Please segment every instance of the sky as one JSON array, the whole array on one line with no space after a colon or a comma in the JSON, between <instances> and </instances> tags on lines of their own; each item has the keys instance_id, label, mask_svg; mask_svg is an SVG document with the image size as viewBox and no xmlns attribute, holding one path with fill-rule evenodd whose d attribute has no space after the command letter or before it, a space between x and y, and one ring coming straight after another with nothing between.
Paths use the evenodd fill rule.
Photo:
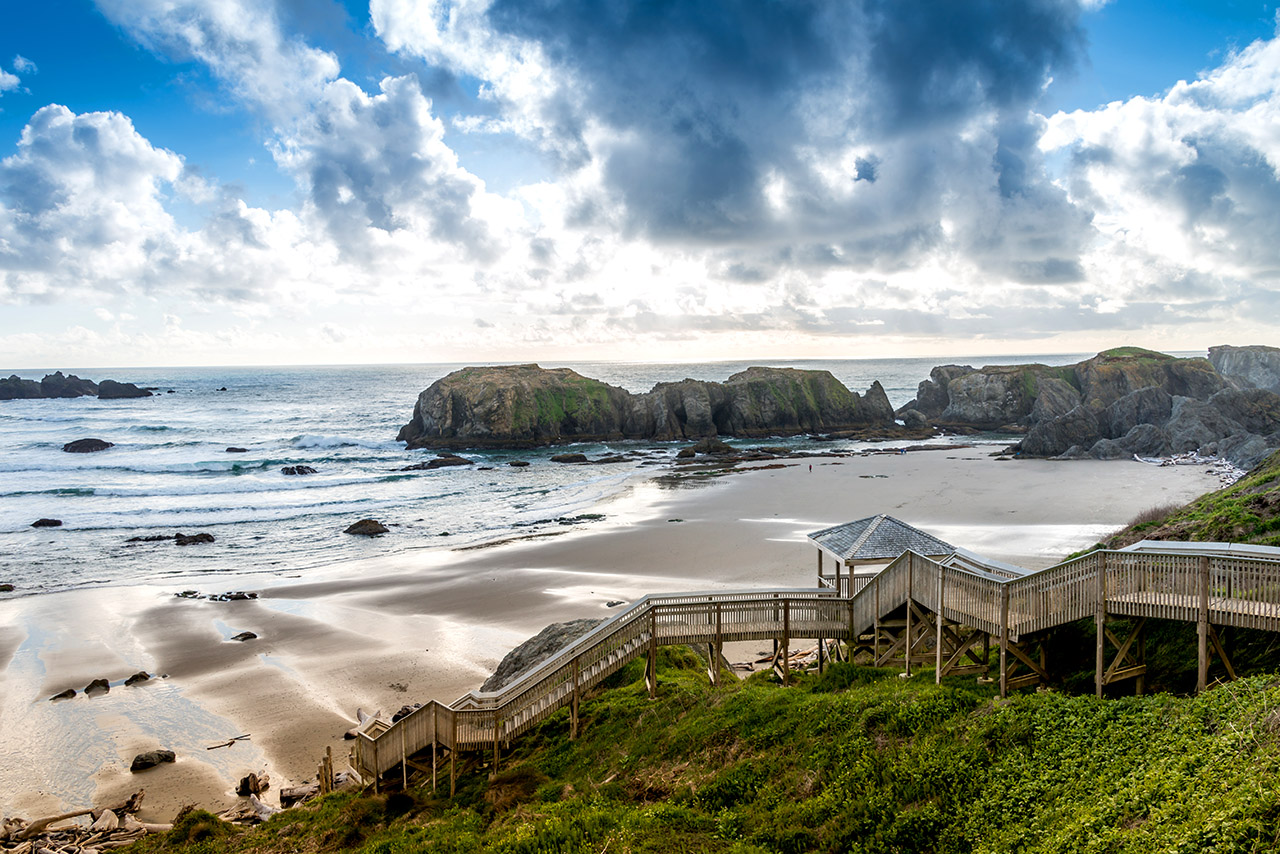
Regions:
<instances>
[{"instance_id":1,"label":"sky","mask_svg":"<svg viewBox=\"0 0 1280 854\"><path fill-rule=\"evenodd\" d=\"M1125 344L1188 352L1219 344L1280 344L1280 45L1275 4L1234 0L289 0L48 0L0 5L0 367L316 364L587 360L674 361L1085 353Z\"/></svg>"}]
</instances>

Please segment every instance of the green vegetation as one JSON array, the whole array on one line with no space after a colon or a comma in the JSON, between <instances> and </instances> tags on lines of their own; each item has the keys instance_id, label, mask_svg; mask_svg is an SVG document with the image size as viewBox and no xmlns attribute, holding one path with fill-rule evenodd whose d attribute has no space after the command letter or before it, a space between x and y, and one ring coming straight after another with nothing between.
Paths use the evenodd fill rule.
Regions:
<instances>
[{"instance_id":1,"label":"green vegetation","mask_svg":"<svg viewBox=\"0 0 1280 854\"><path fill-rule=\"evenodd\" d=\"M1104 351L1098 354L1099 358L1106 362L1122 361L1157 362L1164 362L1176 360L1174 356L1134 346L1123 346Z\"/></svg>"},{"instance_id":2,"label":"green vegetation","mask_svg":"<svg viewBox=\"0 0 1280 854\"><path fill-rule=\"evenodd\" d=\"M1256 676L1188 699L1162 695L1101 701L1052 692L1026 693L1001 702L970 677L935 686L928 671L904 682L893 672L840 664L785 689L763 674L712 689L689 650L663 651L658 700L649 700L636 661L583 705L583 735L570 742L563 710L521 741L492 777L472 759L454 800L432 796L429 785L389 796L336 794L230 838L193 840L189 827L139 845L139 851L207 852L359 851L377 854L404 852L743 852L1042 852L1242 852L1275 850L1280 838L1280 680Z\"/></svg>"},{"instance_id":3,"label":"green vegetation","mask_svg":"<svg viewBox=\"0 0 1280 854\"><path fill-rule=\"evenodd\" d=\"M1143 539L1251 543L1280 547L1280 451L1271 456L1231 487L1208 493L1182 508L1166 508L1164 515L1145 514L1127 527L1098 545L1103 548L1119 548Z\"/></svg>"}]
</instances>

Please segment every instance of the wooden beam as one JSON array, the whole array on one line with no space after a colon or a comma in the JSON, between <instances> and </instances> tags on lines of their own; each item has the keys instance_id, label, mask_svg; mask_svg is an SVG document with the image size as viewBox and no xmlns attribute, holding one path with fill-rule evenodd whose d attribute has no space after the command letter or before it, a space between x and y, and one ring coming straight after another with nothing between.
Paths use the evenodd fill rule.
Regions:
<instances>
[{"instance_id":1,"label":"wooden beam","mask_svg":"<svg viewBox=\"0 0 1280 854\"><path fill-rule=\"evenodd\" d=\"M936 634L935 639L935 684L940 684L942 678L943 652L943 626L944 622L943 613L945 602L945 571L937 568L937 609L935 615Z\"/></svg>"},{"instance_id":2,"label":"wooden beam","mask_svg":"<svg viewBox=\"0 0 1280 854\"><path fill-rule=\"evenodd\" d=\"M1238 678L1236 673L1215 628L1210 624L1208 628L1208 633L1214 649L1221 660L1228 674L1229 678L1234 681Z\"/></svg>"},{"instance_id":3,"label":"wooden beam","mask_svg":"<svg viewBox=\"0 0 1280 854\"><path fill-rule=\"evenodd\" d=\"M1095 672L1095 695L1100 698L1103 696L1105 656L1106 582L1106 563L1107 559L1105 553L1100 558L1097 574L1096 585L1095 627L1096 637Z\"/></svg>"},{"instance_id":4,"label":"wooden beam","mask_svg":"<svg viewBox=\"0 0 1280 854\"><path fill-rule=\"evenodd\" d=\"M906 600L907 607L906 618L906 641L904 657L905 661L905 674L908 678L912 675L911 668L911 658L913 649L912 638L912 613L913 581L915 557L914 553L908 553L908 570Z\"/></svg>"},{"instance_id":5,"label":"wooden beam","mask_svg":"<svg viewBox=\"0 0 1280 854\"><path fill-rule=\"evenodd\" d=\"M1000 589L1000 596L1001 600L1000 609L1000 649L999 653L1000 667L1000 694L1002 698L1006 697L1009 689L1008 657L1009 635L1008 619L1009 609L1009 589L1007 584L1001 584Z\"/></svg>"},{"instance_id":6,"label":"wooden beam","mask_svg":"<svg viewBox=\"0 0 1280 854\"><path fill-rule=\"evenodd\" d=\"M1202 556L1200 560L1199 585L1199 602L1197 626L1197 646L1198 660L1197 683L1197 693L1202 692L1207 689L1209 658L1209 636L1208 603L1210 568L1210 561L1208 556Z\"/></svg>"}]
</instances>

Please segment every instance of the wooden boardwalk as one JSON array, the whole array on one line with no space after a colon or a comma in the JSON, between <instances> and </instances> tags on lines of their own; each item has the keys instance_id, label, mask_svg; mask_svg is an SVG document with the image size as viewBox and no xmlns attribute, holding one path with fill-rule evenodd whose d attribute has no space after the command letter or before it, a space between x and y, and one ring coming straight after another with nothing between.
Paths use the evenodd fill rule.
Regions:
<instances>
[{"instance_id":1,"label":"wooden boardwalk","mask_svg":"<svg viewBox=\"0 0 1280 854\"><path fill-rule=\"evenodd\" d=\"M1231 626L1280 632L1280 560L1178 551L1100 551L1013 579L946 565L911 552L904 553L851 597L829 588L646 596L496 693L471 692L449 705L433 701L390 726L380 724L358 735L351 765L368 780L396 769L421 768L435 776L438 758L448 754L452 781L458 750L491 750L495 753L560 708L570 708L571 738L576 736L582 694L635 658L646 657L649 692L656 691L656 650L661 645L690 644L706 647L710 661L719 662L724 642L773 639L779 646L778 666L785 680L790 644L794 638L844 640L850 652L866 650L877 664L934 664L936 680L953 673L974 673L999 679L1001 693L1048 680L1046 629L1093 617L1096 631L1096 689L1131 678L1141 692L1145 673L1145 626L1147 618L1194 622L1198 628L1199 690L1205 688L1212 655L1234 676L1215 627ZM1126 619L1129 634L1120 637L1112 618ZM713 664L709 678L719 680L719 668Z\"/></svg>"}]
</instances>

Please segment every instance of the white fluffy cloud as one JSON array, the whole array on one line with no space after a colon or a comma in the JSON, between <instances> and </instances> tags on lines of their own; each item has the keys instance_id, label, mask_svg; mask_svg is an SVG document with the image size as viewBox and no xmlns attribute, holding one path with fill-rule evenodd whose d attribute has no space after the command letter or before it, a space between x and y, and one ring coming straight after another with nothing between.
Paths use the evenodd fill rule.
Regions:
<instances>
[{"instance_id":1,"label":"white fluffy cloud","mask_svg":"<svg viewBox=\"0 0 1280 854\"><path fill-rule=\"evenodd\" d=\"M1092 281L1114 301L1162 304L1168 313L1193 320L1207 311L1244 320L1256 316L1263 304L1270 306L1280 267L1280 125L1280 39L1257 42L1229 57L1223 65L1196 81L1177 83L1162 98L1135 98L1090 112L1078 111L1051 117L1039 145L1045 150L1069 155L1064 180L1076 205L1092 211L1100 242L1088 258Z\"/></svg>"}]
</instances>

